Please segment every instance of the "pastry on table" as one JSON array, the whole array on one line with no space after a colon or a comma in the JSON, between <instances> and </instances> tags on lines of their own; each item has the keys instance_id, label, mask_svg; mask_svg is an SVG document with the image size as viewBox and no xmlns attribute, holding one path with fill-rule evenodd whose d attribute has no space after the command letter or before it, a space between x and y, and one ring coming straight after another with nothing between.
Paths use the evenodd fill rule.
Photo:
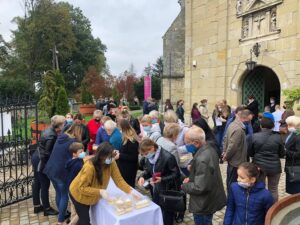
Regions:
<instances>
[{"instance_id":1,"label":"pastry on table","mask_svg":"<svg viewBox=\"0 0 300 225\"><path fill-rule=\"evenodd\" d=\"M150 205L150 201L146 199L139 201L135 203L135 208L138 209L144 208L149 206Z\"/></svg>"}]
</instances>

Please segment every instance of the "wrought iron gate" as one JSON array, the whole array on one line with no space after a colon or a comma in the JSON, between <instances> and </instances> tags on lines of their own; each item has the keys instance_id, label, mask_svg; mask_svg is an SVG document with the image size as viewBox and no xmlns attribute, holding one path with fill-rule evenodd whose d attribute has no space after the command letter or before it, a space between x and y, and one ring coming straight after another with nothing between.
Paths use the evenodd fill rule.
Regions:
<instances>
[{"instance_id":1,"label":"wrought iron gate","mask_svg":"<svg viewBox=\"0 0 300 225\"><path fill-rule=\"evenodd\" d=\"M38 114L36 102L30 99L15 98L17 99L12 99L0 100L0 208L7 205L29 198L32 196L31 188L33 179L33 174L31 166L30 152L29 148L31 140L31 129L30 127L31 119L37 121Z\"/></svg>"},{"instance_id":2,"label":"wrought iron gate","mask_svg":"<svg viewBox=\"0 0 300 225\"><path fill-rule=\"evenodd\" d=\"M260 73L261 72L256 70L254 71L253 71L247 75L243 83L243 103L246 104L247 104L249 94L250 95L254 95L259 104L259 111L262 112L263 112L264 108L265 88L265 83L264 74Z\"/></svg>"}]
</instances>

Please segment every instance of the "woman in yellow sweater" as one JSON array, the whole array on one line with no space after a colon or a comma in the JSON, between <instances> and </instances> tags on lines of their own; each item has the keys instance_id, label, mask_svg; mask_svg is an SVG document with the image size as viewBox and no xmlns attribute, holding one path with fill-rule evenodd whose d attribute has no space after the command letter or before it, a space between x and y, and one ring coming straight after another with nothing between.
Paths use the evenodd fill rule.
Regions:
<instances>
[{"instance_id":1,"label":"woman in yellow sweater","mask_svg":"<svg viewBox=\"0 0 300 225\"><path fill-rule=\"evenodd\" d=\"M70 197L74 205L79 218L77 225L90 225L89 210L91 205L95 205L100 199L100 198L107 199L108 195L106 191L109 182L110 176L112 178L118 188L125 192L134 196L132 189L124 180L120 174L119 170L116 163L113 159L114 149L108 142L104 142L98 147L96 155L92 158L86 161L83 167L79 173L76 177L72 182L70 186Z\"/></svg>"}]
</instances>

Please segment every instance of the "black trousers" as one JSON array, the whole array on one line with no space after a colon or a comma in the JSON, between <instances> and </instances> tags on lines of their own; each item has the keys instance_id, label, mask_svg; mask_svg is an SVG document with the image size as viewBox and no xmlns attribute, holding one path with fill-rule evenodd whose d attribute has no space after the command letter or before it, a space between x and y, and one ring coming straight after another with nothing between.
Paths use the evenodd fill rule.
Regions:
<instances>
[{"instance_id":1,"label":"black trousers","mask_svg":"<svg viewBox=\"0 0 300 225\"><path fill-rule=\"evenodd\" d=\"M39 162L39 158L37 152L35 152L32 156L32 163L34 176L34 180L32 186L33 204L36 205L36 206L41 204L40 202L40 198L42 201L43 208L46 209L50 208L49 197L49 193L50 181L48 177L44 174L37 171L38 166Z\"/></svg>"},{"instance_id":2,"label":"black trousers","mask_svg":"<svg viewBox=\"0 0 300 225\"><path fill-rule=\"evenodd\" d=\"M79 218L77 225L91 225L90 220L89 214L90 206L91 205L85 205L78 202L69 194L70 197L73 203L77 214Z\"/></svg>"},{"instance_id":3,"label":"black trousers","mask_svg":"<svg viewBox=\"0 0 300 225\"><path fill-rule=\"evenodd\" d=\"M227 170L227 181L226 179L227 186L227 193L229 193L230 187L232 183L237 182L237 168L232 166L229 164L228 163Z\"/></svg>"}]
</instances>

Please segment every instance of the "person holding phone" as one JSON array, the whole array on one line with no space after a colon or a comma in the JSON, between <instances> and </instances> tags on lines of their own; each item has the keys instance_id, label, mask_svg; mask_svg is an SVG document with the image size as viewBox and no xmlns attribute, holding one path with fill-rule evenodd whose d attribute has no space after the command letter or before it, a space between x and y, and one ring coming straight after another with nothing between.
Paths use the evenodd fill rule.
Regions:
<instances>
[{"instance_id":1,"label":"person holding phone","mask_svg":"<svg viewBox=\"0 0 300 225\"><path fill-rule=\"evenodd\" d=\"M173 155L156 144L152 139L146 138L140 144L140 154L146 158L145 167L144 173L139 177L138 182L138 186L144 186L146 182L150 181L153 200L156 204L159 204L159 195L162 191L167 190L177 190L180 186L180 171L175 158ZM167 211L162 208L163 217L164 225L173 225L174 223L175 213L173 212Z\"/></svg>"}]
</instances>

